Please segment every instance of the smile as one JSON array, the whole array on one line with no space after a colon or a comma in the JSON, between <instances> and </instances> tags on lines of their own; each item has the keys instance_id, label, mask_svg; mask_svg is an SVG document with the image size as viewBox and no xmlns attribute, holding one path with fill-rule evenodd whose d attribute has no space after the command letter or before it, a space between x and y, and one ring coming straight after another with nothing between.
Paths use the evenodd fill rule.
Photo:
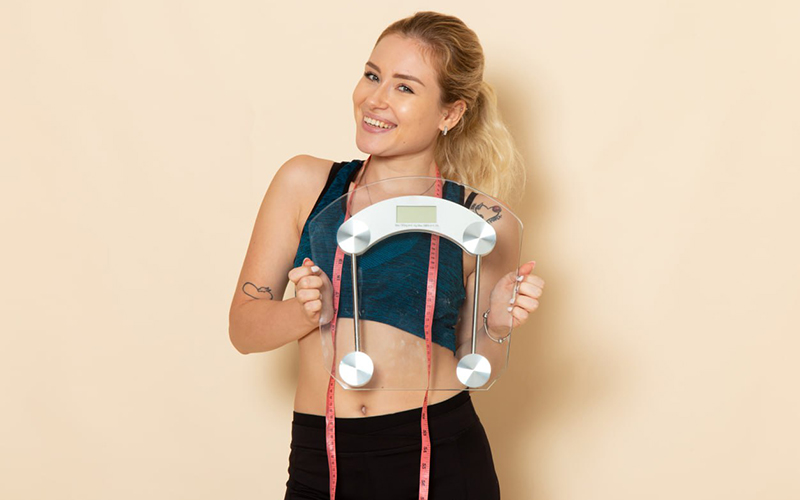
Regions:
<instances>
[{"instance_id":1,"label":"smile","mask_svg":"<svg viewBox=\"0 0 800 500\"><path fill-rule=\"evenodd\" d=\"M384 129L391 129L396 127L396 125L391 124L375 119L365 116L364 118L364 122L372 126Z\"/></svg>"}]
</instances>

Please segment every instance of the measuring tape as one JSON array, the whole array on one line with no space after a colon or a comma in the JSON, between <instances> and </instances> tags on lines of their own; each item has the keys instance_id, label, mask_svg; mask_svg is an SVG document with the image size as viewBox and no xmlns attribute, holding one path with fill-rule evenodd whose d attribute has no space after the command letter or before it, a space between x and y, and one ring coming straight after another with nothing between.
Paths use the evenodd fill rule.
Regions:
<instances>
[{"instance_id":1,"label":"measuring tape","mask_svg":"<svg viewBox=\"0 0 800 500\"><path fill-rule=\"evenodd\" d=\"M427 368L426 390L422 408L421 421L422 448L420 462L419 500L427 500L430 480L431 445L429 432L427 408L431 369L432 349L432 329L438 274L439 246L439 235L432 234L430 243L424 324L426 346ZM336 463L335 426L335 380L332 374L329 380L326 405L326 447L329 469L329 479L330 499L334 500L338 475ZM344 258L344 252L337 244L333 270L333 315L331 323L331 339L333 354L331 374L335 373L336 361L336 325L338 316ZM442 198L442 180L437 165L436 174L435 197ZM350 218L351 198L346 205L345 221ZM366 171L371 155L365 162L362 172ZM356 183L353 189L358 188Z\"/></svg>"},{"instance_id":2,"label":"measuring tape","mask_svg":"<svg viewBox=\"0 0 800 500\"><path fill-rule=\"evenodd\" d=\"M432 234L431 237L426 298L425 319L424 328L426 345L427 369L426 390L422 408L421 419L422 446L420 466L419 500L427 500L428 496L430 473L431 447L429 432L427 411L428 401L428 393L430 381L432 352L432 327L437 285L439 248L439 235ZM436 196L441 198L441 183L438 178L438 168L437 177Z\"/></svg>"}]
</instances>

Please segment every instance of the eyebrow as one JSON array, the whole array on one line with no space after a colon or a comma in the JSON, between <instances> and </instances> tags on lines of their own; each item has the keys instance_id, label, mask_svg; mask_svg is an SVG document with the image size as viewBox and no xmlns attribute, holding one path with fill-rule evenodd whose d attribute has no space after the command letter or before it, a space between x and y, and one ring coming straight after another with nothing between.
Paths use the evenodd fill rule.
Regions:
<instances>
[{"instance_id":1,"label":"eyebrow","mask_svg":"<svg viewBox=\"0 0 800 500\"><path fill-rule=\"evenodd\" d=\"M418 83L424 87L426 85L417 78L413 76L405 74L399 74L397 73L392 76L395 78L410 80ZM374 69L380 73L381 71L379 67L372 62L368 61L366 65Z\"/></svg>"}]
</instances>

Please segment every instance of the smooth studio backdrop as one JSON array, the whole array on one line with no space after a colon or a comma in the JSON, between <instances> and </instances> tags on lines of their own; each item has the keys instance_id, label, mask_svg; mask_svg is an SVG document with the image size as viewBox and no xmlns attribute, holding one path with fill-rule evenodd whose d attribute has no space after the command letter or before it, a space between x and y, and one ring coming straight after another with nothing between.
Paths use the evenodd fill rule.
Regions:
<instances>
[{"instance_id":1,"label":"smooth studio backdrop","mask_svg":"<svg viewBox=\"0 0 800 500\"><path fill-rule=\"evenodd\" d=\"M422 9L458 14L480 35L487 57L486 79L498 90L501 108L524 154L529 174L525 200L516 209L525 224L524 256L534 258L548 286L539 311L514 337L510 369L491 392L474 397L493 446L504 498L553 500L800 499L800 449L797 352L799 327L800 104L799 3L786 0L748 1L381 2L147 1L4 1L0 5L0 216L2 220L0 375L0 499L195 500L283 498L297 354L294 344L269 353L242 356L229 344L226 318L257 210L273 174L286 159L302 153L338 160L357 158L350 95L377 36L388 23Z\"/></svg>"}]
</instances>

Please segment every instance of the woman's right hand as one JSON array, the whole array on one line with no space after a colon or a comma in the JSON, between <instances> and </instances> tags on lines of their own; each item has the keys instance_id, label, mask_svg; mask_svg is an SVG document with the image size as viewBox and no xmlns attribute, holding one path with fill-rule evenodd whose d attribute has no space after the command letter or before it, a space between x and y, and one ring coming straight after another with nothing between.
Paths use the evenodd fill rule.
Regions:
<instances>
[{"instance_id":1,"label":"woman's right hand","mask_svg":"<svg viewBox=\"0 0 800 500\"><path fill-rule=\"evenodd\" d=\"M331 301L332 295L332 288L330 280L327 275L308 258L305 258L301 266L290 270L287 278L295 284L295 294L310 324L317 328L320 324L326 324L330 322L333 316L333 309Z\"/></svg>"}]
</instances>

